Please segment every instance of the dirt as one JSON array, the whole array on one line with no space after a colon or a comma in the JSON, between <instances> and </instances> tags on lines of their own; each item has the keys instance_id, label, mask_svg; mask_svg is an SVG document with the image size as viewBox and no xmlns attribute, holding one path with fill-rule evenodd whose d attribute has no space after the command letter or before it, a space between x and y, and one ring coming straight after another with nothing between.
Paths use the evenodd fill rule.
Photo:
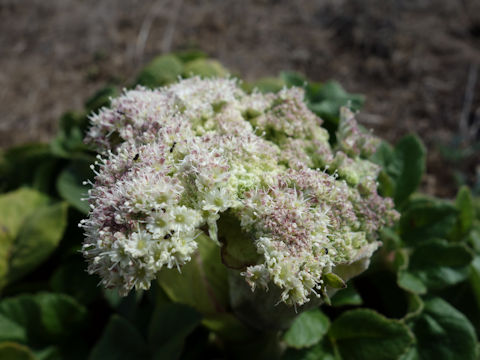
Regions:
<instances>
[{"instance_id":1,"label":"dirt","mask_svg":"<svg viewBox=\"0 0 480 360\"><path fill-rule=\"evenodd\" d=\"M304 1L270 0L259 1L235 0L200 1L188 0L49 0L0 0L0 148L35 141L48 141L55 134L58 117L66 110L81 109L86 98L107 83L123 86L129 83L144 64L162 52L197 48L218 59L234 72L247 79L275 75L282 70L300 71L313 81L338 80L348 91L366 94L367 101L359 119L379 135L393 141L410 132L420 134L428 149L428 171L423 186L428 192L443 196L452 196L456 186L453 169L464 175L467 181L473 182L479 158L474 146L479 140L480 106L480 0L344 0ZM468 154L449 160L454 151L461 150Z\"/></svg>"}]
</instances>

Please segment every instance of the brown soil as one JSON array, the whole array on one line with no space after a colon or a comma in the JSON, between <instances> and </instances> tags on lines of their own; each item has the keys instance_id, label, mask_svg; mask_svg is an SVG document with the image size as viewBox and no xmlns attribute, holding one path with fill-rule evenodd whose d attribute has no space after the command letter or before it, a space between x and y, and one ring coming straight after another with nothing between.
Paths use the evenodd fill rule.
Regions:
<instances>
[{"instance_id":1,"label":"brown soil","mask_svg":"<svg viewBox=\"0 0 480 360\"><path fill-rule=\"evenodd\" d=\"M480 2L476 0L326 0L322 1L252 0L219 0L215 1L175 0L49 0L0 0L0 148L32 141L47 141L54 135L59 115L70 109L80 109L87 97L107 83L125 85L134 78L141 66L160 53L171 50L198 48L217 58L233 71L248 79L278 74L283 69L301 71L314 81L337 79L349 92L365 93L368 102L359 117L365 126L374 128L377 134L393 141L410 131L420 134L429 149L429 173L423 186L431 193L450 196L455 188L448 163L440 156L439 145L456 142L468 150L479 135L474 125L480 122L480 75L477 66L480 62ZM479 158L472 154L456 166L469 177L473 174ZM460 126L462 116L467 127Z\"/></svg>"}]
</instances>

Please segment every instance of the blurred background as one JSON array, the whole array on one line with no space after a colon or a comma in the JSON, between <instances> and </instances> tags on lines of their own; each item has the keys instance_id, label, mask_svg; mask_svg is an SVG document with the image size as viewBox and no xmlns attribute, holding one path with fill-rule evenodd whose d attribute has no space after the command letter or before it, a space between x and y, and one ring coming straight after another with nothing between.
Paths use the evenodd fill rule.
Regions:
<instances>
[{"instance_id":1,"label":"blurred background","mask_svg":"<svg viewBox=\"0 0 480 360\"><path fill-rule=\"evenodd\" d=\"M107 84L121 87L131 83L142 67L157 55L173 51L198 49L217 59L235 74L247 80L276 75L283 70L299 71L313 81L338 80L349 92L366 94L366 104L359 117L361 123L391 142L412 131L420 135L428 148L428 167L422 190L438 196L452 196L461 182L479 189L480 79L480 0L321 0L317 1L297 0L219 0L215 1L173 0L0 0L0 149L33 141L48 141L54 136L59 118L64 111L80 109L88 97Z\"/></svg>"}]
</instances>

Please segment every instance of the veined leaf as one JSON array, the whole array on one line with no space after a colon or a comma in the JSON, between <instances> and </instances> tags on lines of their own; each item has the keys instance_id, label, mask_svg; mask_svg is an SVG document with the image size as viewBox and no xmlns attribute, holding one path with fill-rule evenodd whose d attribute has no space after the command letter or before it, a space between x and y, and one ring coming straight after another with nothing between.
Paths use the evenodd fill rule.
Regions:
<instances>
[{"instance_id":1,"label":"veined leaf","mask_svg":"<svg viewBox=\"0 0 480 360\"><path fill-rule=\"evenodd\" d=\"M329 336L340 354L343 360L348 360L352 359L359 360L384 360L397 359L409 349L413 342L413 337L409 330L404 324L397 320L388 319L381 315L371 310L365 309L358 309L345 312L333 322L329 332Z\"/></svg>"},{"instance_id":2,"label":"veined leaf","mask_svg":"<svg viewBox=\"0 0 480 360\"><path fill-rule=\"evenodd\" d=\"M300 314L293 322L290 328L285 332L284 339L288 346L299 349L300 348L309 347L319 342L327 332L330 325L330 322L327 316L322 313L319 309L311 309L313 310L306 311Z\"/></svg>"},{"instance_id":3,"label":"veined leaf","mask_svg":"<svg viewBox=\"0 0 480 360\"><path fill-rule=\"evenodd\" d=\"M474 329L467 318L460 312L443 300L439 298L435 298L425 301L424 311L419 317L415 317L411 323L411 327L416 337L416 343L410 352L411 358L402 358L402 360L411 359L432 360L448 360L452 359L473 360L477 359L476 354L476 350L477 340ZM417 353L417 357L412 356Z\"/></svg>"},{"instance_id":4,"label":"veined leaf","mask_svg":"<svg viewBox=\"0 0 480 360\"><path fill-rule=\"evenodd\" d=\"M434 240L422 243L415 248L410 256L408 267L399 271L398 279L398 283L400 287L418 294L423 294L430 290L438 290L458 283L467 279L469 275L469 266L473 259L473 255L467 247L461 244L451 244L444 240Z\"/></svg>"},{"instance_id":5,"label":"veined leaf","mask_svg":"<svg viewBox=\"0 0 480 360\"><path fill-rule=\"evenodd\" d=\"M61 239L66 226L67 216L67 206L64 202L50 205L48 197L34 190L23 188L16 191L0 196L0 289L8 283L16 280L28 273L45 260L56 247Z\"/></svg>"},{"instance_id":6,"label":"veined leaf","mask_svg":"<svg viewBox=\"0 0 480 360\"><path fill-rule=\"evenodd\" d=\"M432 198L422 197L422 198L411 200L402 214L400 221L400 235L403 241L409 245L415 246L426 240L437 238L446 238L451 232L457 221L458 210L449 202Z\"/></svg>"},{"instance_id":7,"label":"veined leaf","mask_svg":"<svg viewBox=\"0 0 480 360\"><path fill-rule=\"evenodd\" d=\"M34 295L23 295L16 297L4 299L0 303L0 316L3 320L0 329L0 341L16 341L29 344L33 346L42 346L56 344L67 338L77 330L85 318L86 314L86 309L70 297L65 295L49 293L41 293Z\"/></svg>"}]
</instances>

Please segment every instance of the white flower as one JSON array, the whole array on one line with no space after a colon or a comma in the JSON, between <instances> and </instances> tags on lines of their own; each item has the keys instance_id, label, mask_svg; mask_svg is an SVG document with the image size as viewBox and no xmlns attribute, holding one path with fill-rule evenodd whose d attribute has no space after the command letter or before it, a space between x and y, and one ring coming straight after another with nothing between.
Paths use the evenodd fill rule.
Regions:
<instances>
[{"instance_id":1,"label":"white flower","mask_svg":"<svg viewBox=\"0 0 480 360\"><path fill-rule=\"evenodd\" d=\"M101 155L93 167L96 175L94 184L88 193L91 210L88 217L79 224L86 230L83 252L89 263L89 272L99 274L105 286L118 288L123 296L133 289L147 289L161 268L179 268L191 259L197 248L197 237L205 231L218 245L218 222L227 210L240 227L237 237L246 232L245 241L253 242L259 258L241 270L252 289L276 286L281 290L281 301L294 305L304 304L323 290L323 275L339 266L370 257L378 245L375 240L378 229L397 217L391 200L380 197L376 192L378 167L364 158L374 150L376 141L371 135L362 133L351 113L343 111L336 149L330 146L327 130L321 127L322 121L307 108L302 88L283 89L279 94L245 93L233 79L203 79L196 77L154 90L139 88L125 92L112 101L110 109L103 109L90 117L92 125L85 140L96 146Z\"/></svg>"}]
</instances>

